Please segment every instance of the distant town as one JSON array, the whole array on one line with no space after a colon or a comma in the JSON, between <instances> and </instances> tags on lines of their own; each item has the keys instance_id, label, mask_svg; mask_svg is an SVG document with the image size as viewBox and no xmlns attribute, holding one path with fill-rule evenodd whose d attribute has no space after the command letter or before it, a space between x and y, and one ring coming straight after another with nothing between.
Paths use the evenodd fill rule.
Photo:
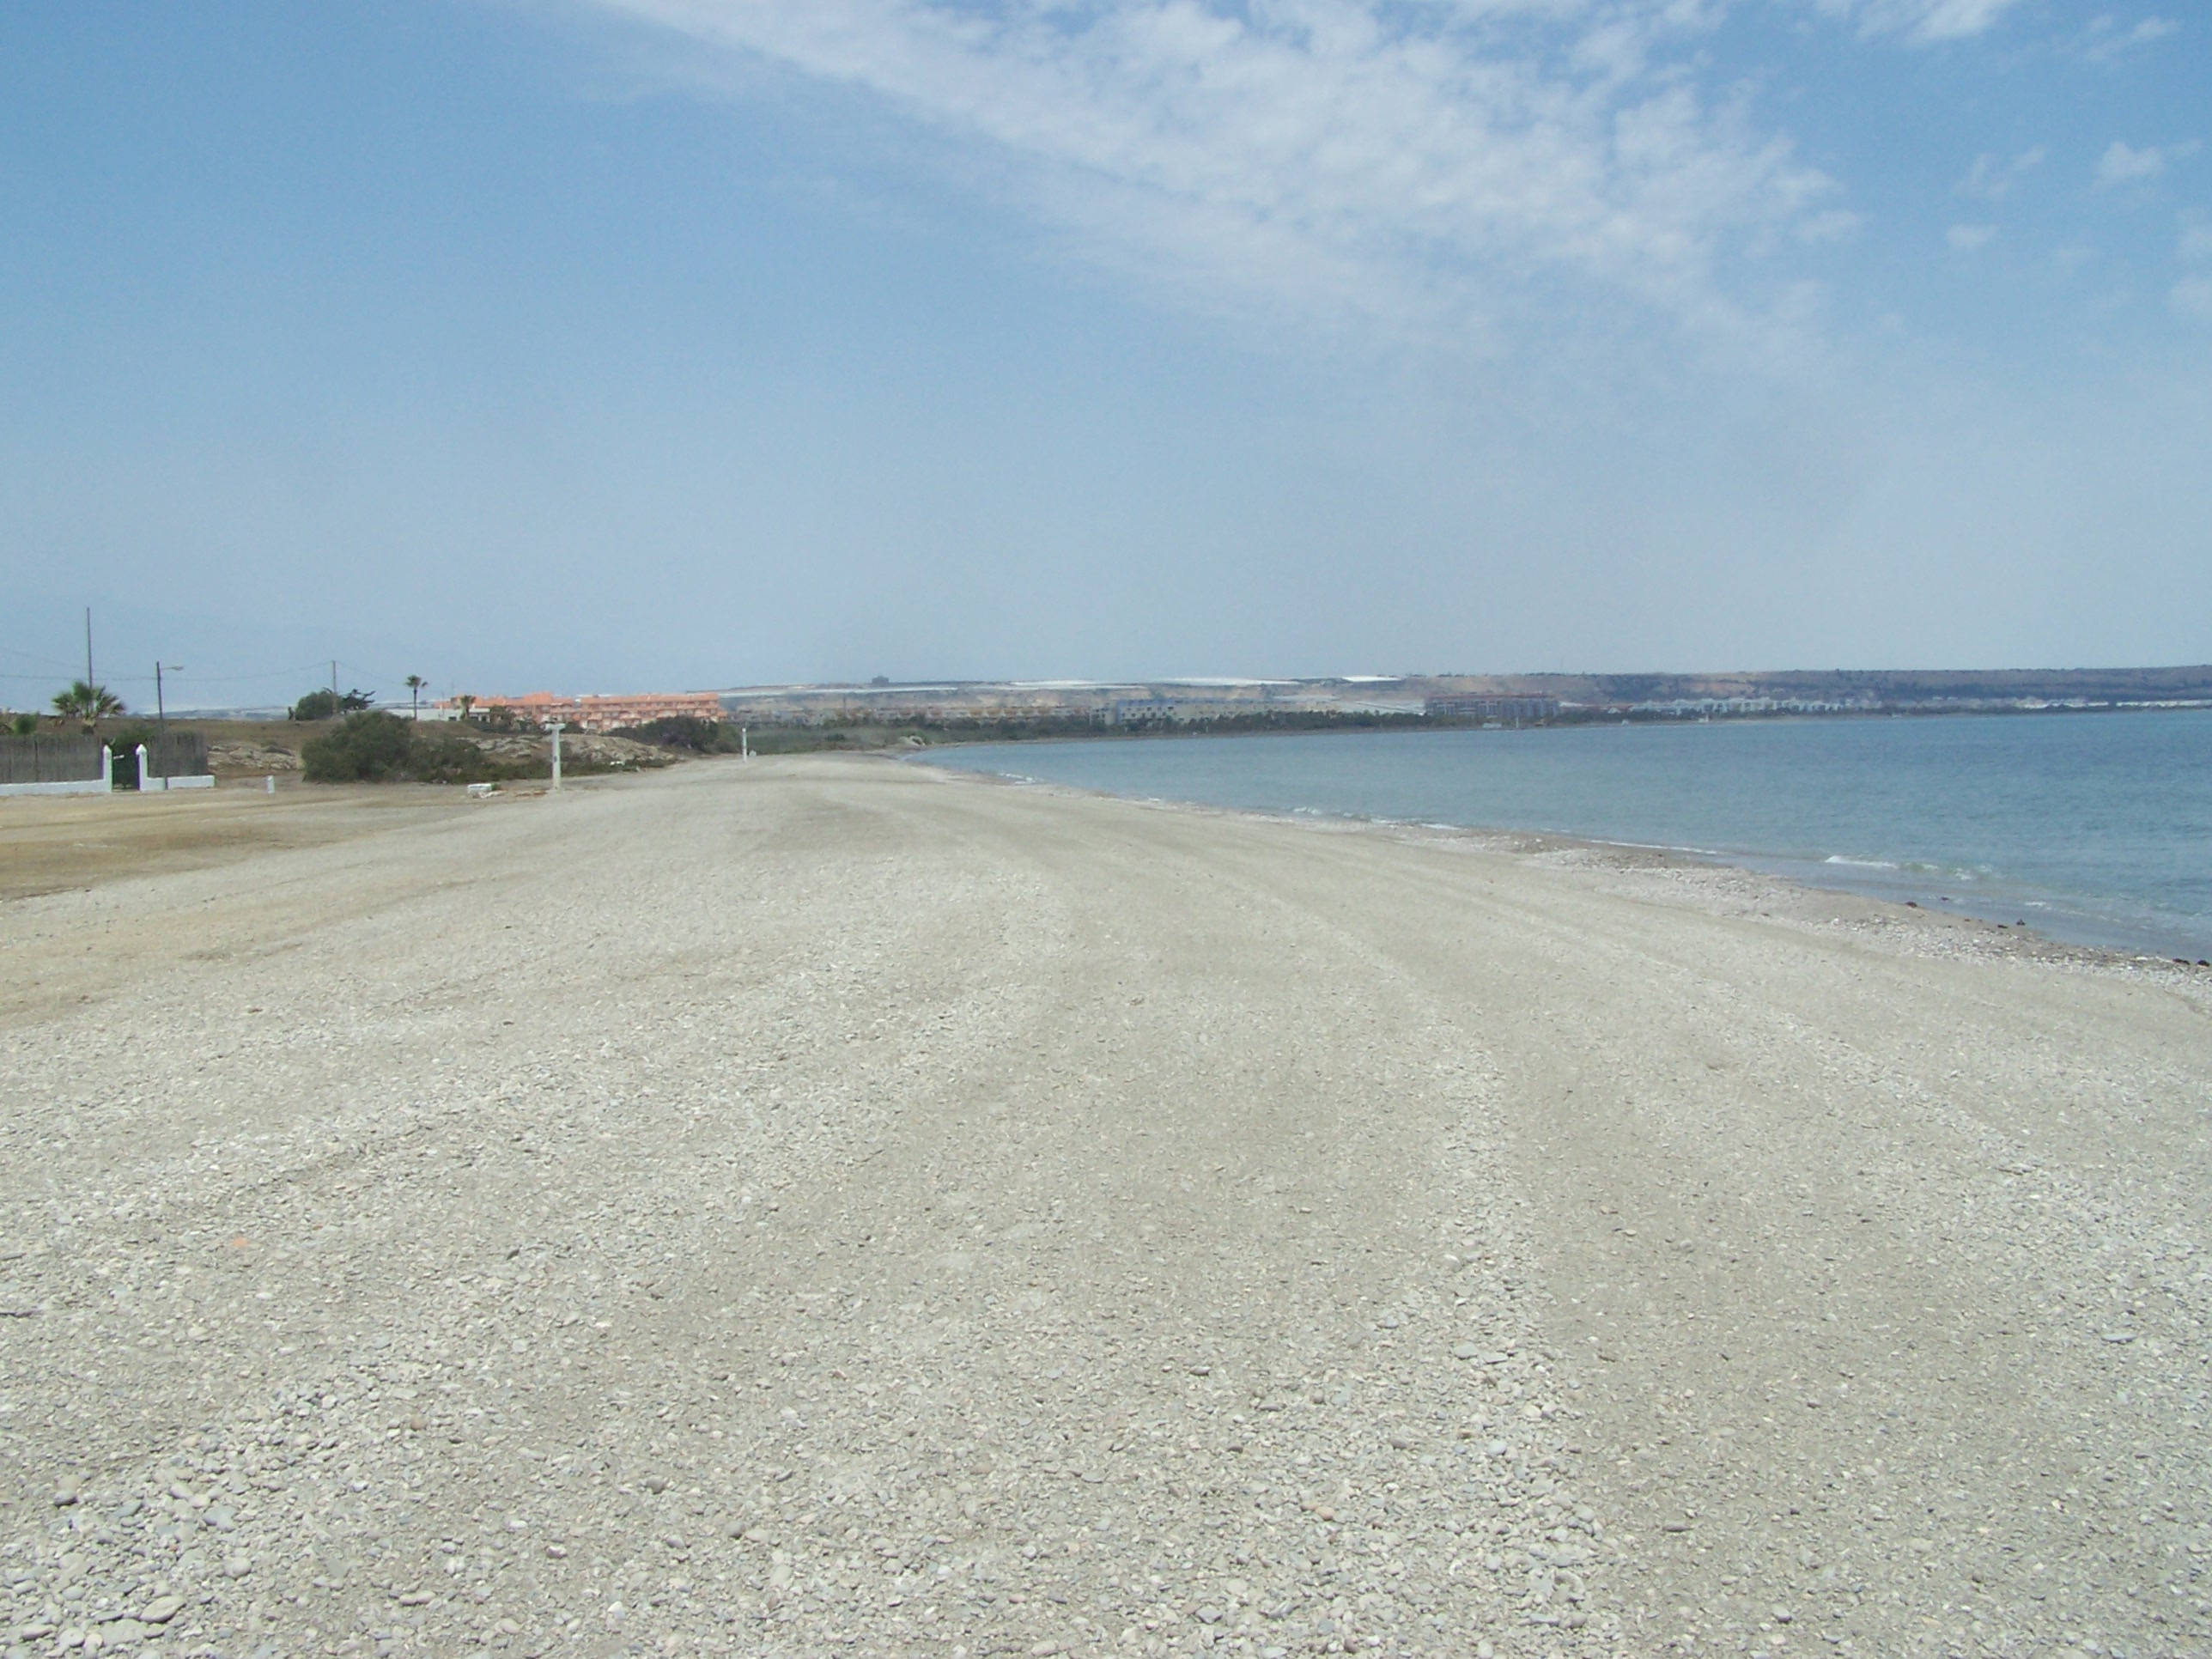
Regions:
<instances>
[{"instance_id":1,"label":"distant town","mask_svg":"<svg viewBox=\"0 0 2212 1659\"><path fill-rule=\"evenodd\" d=\"M0 713L0 795L207 787L217 778L258 778L271 791L279 775L313 783L398 781L480 785L662 766L691 757L908 749L977 741L1363 730L1511 729L1577 725L2212 708L2212 665L2148 669L1976 672L1817 672L1709 675L1346 676L1321 678L1198 678L1142 681L952 681L779 685L616 695L476 691L438 698L422 676L408 676L404 702L357 687L340 692L334 663L331 682L283 708L133 709L89 678L54 696L48 713ZM566 756L548 734L572 733Z\"/></svg>"},{"instance_id":2,"label":"distant town","mask_svg":"<svg viewBox=\"0 0 2212 1659\"><path fill-rule=\"evenodd\" d=\"M470 694L420 704L421 716L612 732L678 719L775 726L1051 724L1141 729L1200 726L1437 723L1506 726L1598 721L2212 707L2212 665L2168 668L2048 671L1849 671L1687 675L1352 676L1312 679L1199 678L1141 681L960 681L772 685L685 692L617 695Z\"/></svg>"}]
</instances>

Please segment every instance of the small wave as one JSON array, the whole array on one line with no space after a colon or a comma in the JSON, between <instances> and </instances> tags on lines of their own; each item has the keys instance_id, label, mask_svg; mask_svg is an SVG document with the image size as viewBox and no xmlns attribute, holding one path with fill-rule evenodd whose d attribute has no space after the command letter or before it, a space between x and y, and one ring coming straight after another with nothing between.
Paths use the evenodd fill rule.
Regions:
<instances>
[{"instance_id":1,"label":"small wave","mask_svg":"<svg viewBox=\"0 0 2212 1659\"><path fill-rule=\"evenodd\" d=\"M1897 864L1886 860L1850 858L1840 855L1830 855L1822 861L1826 865L1881 870L1893 870L1899 867Z\"/></svg>"}]
</instances>

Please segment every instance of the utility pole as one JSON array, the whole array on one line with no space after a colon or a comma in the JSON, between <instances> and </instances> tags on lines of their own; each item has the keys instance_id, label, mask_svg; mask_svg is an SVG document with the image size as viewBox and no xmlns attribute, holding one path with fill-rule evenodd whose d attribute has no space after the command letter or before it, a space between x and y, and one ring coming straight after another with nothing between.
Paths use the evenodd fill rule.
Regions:
<instances>
[{"instance_id":1,"label":"utility pole","mask_svg":"<svg viewBox=\"0 0 2212 1659\"><path fill-rule=\"evenodd\" d=\"M167 789L170 762L166 722L166 711L162 678L165 665L157 660L155 666L156 671L158 739L161 756L161 770L164 790ZM167 665L169 672L181 672L181 665Z\"/></svg>"},{"instance_id":2,"label":"utility pole","mask_svg":"<svg viewBox=\"0 0 2212 1659\"><path fill-rule=\"evenodd\" d=\"M85 611L85 629L87 659L86 682L88 688L96 684L94 672L94 662L91 609L88 606Z\"/></svg>"}]
</instances>

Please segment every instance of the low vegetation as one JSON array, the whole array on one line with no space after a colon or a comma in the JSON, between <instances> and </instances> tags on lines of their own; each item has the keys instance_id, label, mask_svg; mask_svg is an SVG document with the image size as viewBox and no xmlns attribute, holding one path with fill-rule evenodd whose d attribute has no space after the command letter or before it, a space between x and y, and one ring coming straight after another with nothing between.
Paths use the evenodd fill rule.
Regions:
<instances>
[{"instance_id":1,"label":"low vegetation","mask_svg":"<svg viewBox=\"0 0 2212 1659\"><path fill-rule=\"evenodd\" d=\"M672 750L698 755L738 753L741 748L741 728L732 724L688 717L668 717L618 731L615 735Z\"/></svg>"},{"instance_id":2,"label":"low vegetation","mask_svg":"<svg viewBox=\"0 0 2212 1659\"><path fill-rule=\"evenodd\" d=\"M300 745L301 778L310 783L390 782L459 784L543 779L551 773L548 743L527 734L495 732L456 722L417 722L396 714L373 710L350 714L333 727ZM571 777L618 773L665 763L651 755L577 733L564 750L563 773ZM610 747L627 751L608 754Z\"/></svg>"},{"instance_id":3,"label":"low vegetation","mask_svg":"<svg viewBox=\"0 0 2212 1659\"><path fill-rule=\"evenodd\" d=\"M331 689L320 689L305 695L294 704L289 712L289 719L295 721L322 721L368 710L375 694L356 688L341 694Z\"/></svg>"},{"instance_id":4,"label":"low vegetation","mask_svg":"<svg viewBox=\"0 0 2212 1659\"><path fill-rule=\"evenodd\" d=\"M967 743L1041 741L1104 738L1170 737L1319 731L1417 729L1437 724L1419 715L1363 711L1268 710L1185 720L1158 717L1104 723L1087 714L957 717L884 721L855 716L806 724L758 724L747 726L744 743L756 755L866 751ZM741 727L734 722L672 717L622 730L619 736L696 755L733 754L741 750Z\"/></svg>"},{"instance_id":5,"label":"low vegetation","mask_svg":"<svg viewBox=\"0 0 2212 1659\"><path fill-rule=\"evenodd\" d=\"M428 729L393 714L365 710L349 714L333 730L305 742L301 748L301 773L306 781L323 783L400 781L462 784L547 775L550 764L495 757L451 727Z\"/></svg>"}]
</instances>

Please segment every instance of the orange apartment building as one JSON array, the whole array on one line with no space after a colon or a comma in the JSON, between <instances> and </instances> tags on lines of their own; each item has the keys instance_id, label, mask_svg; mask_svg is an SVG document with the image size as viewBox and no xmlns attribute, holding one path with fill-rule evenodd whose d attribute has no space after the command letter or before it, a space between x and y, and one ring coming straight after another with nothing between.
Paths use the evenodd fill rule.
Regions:
<instances>
[{"instance_id":1,"label":"orange apartment building","mask_svg":"<svg viewBox=\"0 0 2212 1659\"><path fill-rule=\"evenodd\" d=\"M507 708L520 720L544 726L557 721L573 729L599 732L641 725L656 720L681 717L718 721L724 713L719 696L712 692L563 696L543 691L512 696L475 696L471 702L471 712L479 718L496 708ZM459 698L442 701L437 707L459 713Z\"/></svg>"}]
</instances>

